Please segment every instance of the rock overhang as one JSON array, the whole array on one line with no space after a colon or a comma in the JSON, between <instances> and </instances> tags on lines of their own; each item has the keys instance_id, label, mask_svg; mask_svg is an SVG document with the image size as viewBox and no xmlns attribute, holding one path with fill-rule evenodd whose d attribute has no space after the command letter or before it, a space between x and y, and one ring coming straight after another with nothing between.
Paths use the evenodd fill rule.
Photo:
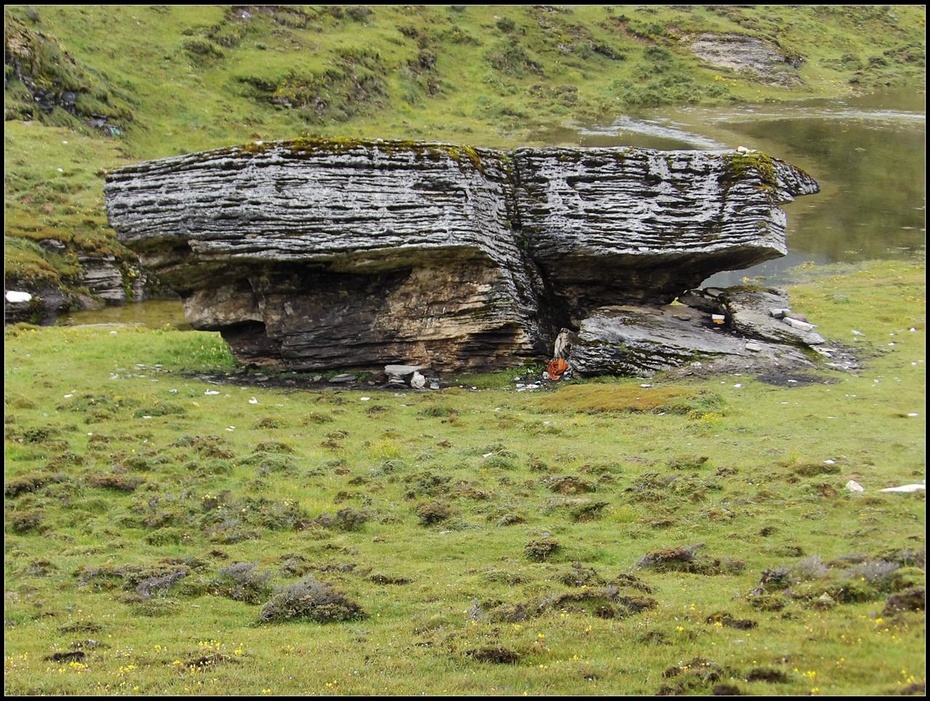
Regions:
<instances>
[{"instance_id":1,"label":"rock overhang","mask_svg":"<svg viewBox=\"0 0 930 701\"><path fill-rule=\"evenodd\" d=\"M658 151L634 148L523 148L507 151L422 142L312 139L254 144L140 163L109 172L105 188L108 217L120 240L139 253L141 263L181 294L194 328L238 329L227 337L235 353L246 321L256 333L273 334L265 343L249 342L260 354L236 353L242 359L319 370L360 364L305 341L320 336L303 327L329 320L336 340L368 336L364 363L431 363L445 370L481 367L481 354L493 359L488 367L521 363L546 352L562 327L576 328L592 310L604 305L668 303L716 272L744 268L785 254L785 214L777 205L819 189L813 177L782 161L757 152ZM351 324L341 323L324 309L344 297L352 300ZM306 357L278 358L279 349L299 347ZM216 316L202 306L221 302L224 312ZM235 305L241 304L242 319L236 322Z\"/></svg>"}]
</instances>

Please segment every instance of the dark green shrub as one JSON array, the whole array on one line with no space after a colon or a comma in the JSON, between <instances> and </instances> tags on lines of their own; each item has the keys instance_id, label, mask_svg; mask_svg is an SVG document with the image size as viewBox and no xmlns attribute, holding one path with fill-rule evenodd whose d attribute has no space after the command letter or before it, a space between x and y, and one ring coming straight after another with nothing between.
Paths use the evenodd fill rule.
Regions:
<instances>
[{"instance_id":1,"label":"dark green shrub","mask_svg":"<svg viewBox=\"0 0 930 701\"><path fill-rule=\"evenodd\" d=\"M421 505L417 508L416 513L419 518L421 524L428 526L443 522L449 519L452 514L451 508L443 502L437 501L433 501Z\"/></svg>"},{"instance_id":2,"label":"dark green shrub","mask_svg":"<svg viewBox=\"0 0 930 701\"><path fill-rule=\"evenodd\" d=\"M524 548L524 553L528 559L536 561L544 561L550 558L560 547L559 543L552 539L539 539L528 542Z\"/></svg>"}]
</instances>

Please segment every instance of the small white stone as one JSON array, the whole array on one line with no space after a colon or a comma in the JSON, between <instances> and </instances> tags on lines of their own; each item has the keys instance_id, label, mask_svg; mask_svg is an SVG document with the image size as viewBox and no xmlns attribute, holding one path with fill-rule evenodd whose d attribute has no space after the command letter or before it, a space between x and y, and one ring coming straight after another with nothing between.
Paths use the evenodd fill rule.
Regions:
<instances>
[{"instance_id":1,"label":"small white stone","mask_svg":"<svg viewBox=\"0 0 930 701\"><path fill-rule=\"evenodd\" d=\"M804 331L810 331L816 327L812 324L788 317L783 318L783 322L794 328Z\"/></svg>"},{"instance_id":2,"label":"small white stone","mask_svg":"<svg viewBox=\"0 0 930 701\"><path fill-rule=\"evenodd\" d=\"M8 302L17 303L27 302L31 300L32 296L30 293L21 291L5 291L5 297Z\"/></svg>"},{"instance_id":3,"label":"small white stone","mask_svg":"<svg viewBox=\"0 0 930 701\"><path fill-rule=\"evenodd\" d=\"M888 488L880 490L882 492L892 492L909 493L919 491L925 489L925 484L909 484L896 487Z\"/></svg>"}]
</instances>

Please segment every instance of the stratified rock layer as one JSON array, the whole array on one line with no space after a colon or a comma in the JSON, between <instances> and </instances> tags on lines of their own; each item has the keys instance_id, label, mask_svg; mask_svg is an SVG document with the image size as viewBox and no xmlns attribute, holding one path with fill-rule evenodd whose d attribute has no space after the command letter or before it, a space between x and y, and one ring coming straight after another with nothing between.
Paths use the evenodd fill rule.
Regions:
<instances>
[{"instance_id":1,"label":"stratified rock layer","mask_svg":"<svg viewBox=\"0 0 930 701\"><path fill-rule=\"evenodd\" d=\"M785 215L777 206L796 195L817 192L817 183L802 171L763 154L740 152L655 151L629 148L496 150L417 142L300 140L229 148L142 163L108 173L105 191L108 216L121 241L138 253L143 266L180 295L194 328L220 331L240 361L295 370L372 370L388 364L417 364L443 372L495 369L549 356L558 331L578 328L591 311L608 305L667 304L717 271L744 268L785 253Z\"/></svg>"},{"instance_id":2,"label":"stratified rock layer","mask_svg":"<svg viewBox=\"0 0 930 701\"><path fill-rule=\"evenodd\" d=\"M514 154L516 208L531 257L540 267L546 280L576 320L584 317L589 310L606 304L667 303L720 270L742 269L786 254L785 239L786 216L778 204L819 189L811 178L783 162L750 153L713 153L693 151L659 151L627 148L597 149L518 149Z\"/></svg>"}]
</instances>

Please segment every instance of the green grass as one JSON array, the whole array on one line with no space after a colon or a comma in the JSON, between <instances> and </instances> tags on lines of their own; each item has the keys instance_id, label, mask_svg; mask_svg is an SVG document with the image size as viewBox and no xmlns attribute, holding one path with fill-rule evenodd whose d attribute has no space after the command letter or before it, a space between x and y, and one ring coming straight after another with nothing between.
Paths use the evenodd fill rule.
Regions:
<instances>
[{"instance_id":1,"label":"green grass","mask_svg":"<svg viewBox=\"0 0 930 701\"><path fill-rule=\"evenodd\" d=\"M720 376L693 381L612 379L568 382L551 391L515 391L514 374L457 378L441 391L280 390L211 383L202 377L232 372L236 365L218 334L125 326L6 328L4 379L5 427L5 693L12 695L318 694L323 695L637 695L738 692L749 695L875 695L923 692L925 680L925 494L882 493L881 489L925 479L925 264L891 262L795 269L789 297L831 343L855 346L865 368L859 373L819 372L814 384L777 387L748 376ZM286 611L334 597L302 619L261 623L262 611L288 587L305 596ZM861 494L844 489L851 479L866 488Z\"/></svg>"},{"instance_id":2,"label":"green grass","mask_svg":"<svg viewBox=\"0 0 930 701\"><path fill-rule=\"evenodd\" d=\"M5 330L4 402L5 578L4 692L9 695L441 695L627 695L739 693L754 695L877 695L925 692L925 613L925 496L879 490L925 479L925 264L889 262L795 269L789 296L831 343L854 346L865 363L862 373L819 372L820 382L779 388L745 375L685 381L608 378L564 384L551 392L514 391L514 380L541 367L451 379L441 392L275 390L209 382L203 377L233 372L236 364L218 334L137 327L10 327ZM105 171L128 163L248 142L310 136L415 139L507 148L537 143L533 134L561 124L613 118L648 106L835 98L891 86L924 86L925 6L566 6L552 12L532 6L284 6L240 19L225 6L4 6L7 45L43 88L76 91L75 112L42 112L8 63L5 96L5 276L9 284L49 284L80 292L80 253L113 254L125 268L135 263L106 224L102 193ZM803 57L801 85L788 91L698 65L677 40L698 31L750 32ZM306 619L262 624L263 608L288 587L318 605L332 595ZM91 113L105 117L107 129L87 126ZM845 490L850 479L866 487L862 494Z\"/></svg>"},{"instance_id":3,"label":"green grass","mask_svg":"<svg viewBox=\"0 0 930 701\"><path fill-rule=\"evenodd\" d=\"M200 5L11 5L4 8L8 79L5 83L5 278L29 290L46 281L70 292L80 292L80 253L112 254L124 269L133 266L135 257L117 242L103 211L102 185L106 171L129 163L245 143L312 136L425 140L504 148L539 144L538 135L561 125L609 121L647 107L771 102L820 97L836 98L893 87L925 88L925 6L564 6L494 5L262 6L258 9ZM706 31L747 34L776 42L789 54L801 56L800 84L788 90L701 65L682 43L686 37ZM59 106L47 113L38 107L30 82L38 89L76 95L71 111ZM40 240L60 240L65 250L52 254L27 245Z\"/></svg>"}]
</instances>

